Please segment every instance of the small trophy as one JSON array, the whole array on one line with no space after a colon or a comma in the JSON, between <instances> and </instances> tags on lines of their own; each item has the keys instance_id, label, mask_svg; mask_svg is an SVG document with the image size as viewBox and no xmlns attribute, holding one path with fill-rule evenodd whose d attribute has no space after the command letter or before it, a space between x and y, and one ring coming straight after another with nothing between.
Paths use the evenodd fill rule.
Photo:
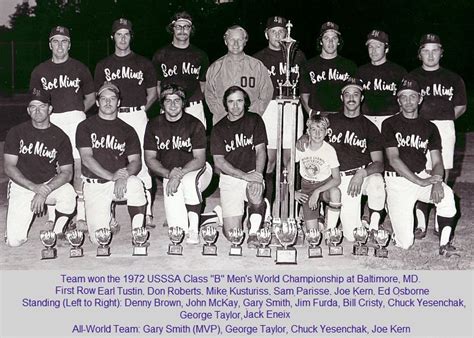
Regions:
<instances>
[{"instance_id":1,"label":"small trophy","mask_svg":"<svg viewBox=\"0 0 474 338\"><path fill-rule=\"evenodd\" d=\"M230 240L232 244L230 248L229 255L232 256L242 256L242 249L241 244L243 240L244 236L244 231L240 228L235 228L230 231L229 236L229 240Z\"/></svg>"},{"instance_id":2,"label":"small trophy","mask_svg":"<svg viewBox=\"0 0 474 338\"><path fill-rule=\"evenodd\" d=\"M132 232L133 252L132 256L146 256L148 255L147 251L149 244L147 241L149 237L149 231L145 228L147 227L139 227L133 229Z\"/></svg>"},{"instance_id":3,"label":"small trophy","mask_svg":"<svg viewBox=\"0 0 474 338\"><path fill-rule=\"evenodd\" d=\"M376 257L383 258L388 258L388 251L386 247L390 237L388 231L384 230L378 230L375 234L375 239L379 247L375 249L374 254Z\"/></svg>"},{"instance_id":4,"label":"small trophy","mask_svg":"<svg viewBox=\"0 0 474 338\"><path fill-rule=\"evenodd\" d=\"M99 244L98 248L97 249L97 257L105 257L110 256L110 247L109 245L111 241L112 237L112 232L107 228L102 228L95 231L95 236Z\"/></svg>"},{"instance_id":5,"label":"small trophy","mask_svg":"<svg viewBox=\"0 0 474 338\"><path fill-rule=\"evenodd\" d=\"M281 218L277 217L274 217L272 221L272 226L271 230L272 234L271 240L269 246L272 247L279 247L280 245L280 244L277 238L276 239L275 229L281 227Z\"/></svg>"},{"instance_id":6,"label":"small trophy","mask_svg":"<svg viewBox=\"0 0 474 338\"><path fill-rule=\"evenodd\" d=\"M217 246L213 243L216 241L218 233L215 227L211 225L207 225L201 229L201 235L205 243L203 247L202 255L209 256L216 256L217 254Z\"/></svg>"},{"instance_id":7,"label":"small trophy","mask_svg":"<svg viewBox=\"0 0 474 338\"><path fill-rule=\"evenodd\" d=\"M368 237L368 232L366 228L362 225L359 227L355 228L353 232L356 243L356 244L353 245L353 255L360 256L367 256L368 254L368 248L366 245Z\"/></svg>"},{"instance_id":8,"label":"small trophy","mask_svg":"<svg viewBox=\"0 0 474 338\"><path fill-rule=\"evenodd\" d=\"M343 247L339 245L342 241L342 237L343 237L342 231L338 228L333 228L329 230L328 231L328 235L329 239L328 243L329 247L329 255L332 256L336 256L343 255Z\"/></svg>"},{"instance_id":9,"label":"small trophy","mask_svg":"<svg viewBox=\"0 0 474 338\"><path fill-rule=\"evenodd\" d=\"M84 234L81 230L75 229L74 230L70 230L65 233L66 238L68 242L69 242L71 246L70 251L70 258L83 257L83 248L80 246L83 244L84 238Z\"/></svg>"},{"instance_id":10,"label":"small trophy","mask_svg":"<svg viewBox=\"0 0 474 338\"><path fill-rule=\"evenodd\" d=\"M49 259L53 259L57 258L57 249L53 247L55 246L57 237L53 230L44 230L40 232L40 239L45 248L41 250L41 259L44 260Z\"/></svg>"},{"instance_id":11,"label":"small trophy","mask_svg":"<svg viewBox=\"0 0 474 338\"><path fill-rule=\"evenodd\" d=\"M319 245L321 241L322 237L322 233L316 228L311 228L306 231L305 235L309 245L308 250L308 258L319 258L323 257L321 248Z\"/></svg>"},{"instance_id":12,"label":"small trophy","mask_svg":"<svg viewBox=\"0 0 474 338\"><path fill-rule=\"evenodd\" d=\"M283 247L277 248L276 255L276 264L297 264L297 252L295 248L290 246L294 244L297 234L297 228L296 223L292 221L282 222L280 226L274 228L275 235L280 243Z\"/></svg>"},{"instance_id":13,"label":"small trophy","mask_svg":"<svg viewBox=\"0 0 474 338\"><path fill-rule=\"evenodd\" d=\"M184 232L183 228L175 226L176 227L169 227L168 232L169 238L172 243L168 245L168 250L167 254L170 255L182 255L183 248L180 244L184 237Z\"/></svg>"},{"instance_id":14,"label":"small trophy","mask_svg":"<svg viewBox=\"0 0 474 338\"><path fill-rule=\"evenodd\" d=\"M271 231L269 227L262 227L257 233L257 238L261 246L257 248L257 252L256 256L259 257L271 257L271 248L269 247L268 246L271 240L272 236L272 235Z\"/></svg>"}]
</instances>

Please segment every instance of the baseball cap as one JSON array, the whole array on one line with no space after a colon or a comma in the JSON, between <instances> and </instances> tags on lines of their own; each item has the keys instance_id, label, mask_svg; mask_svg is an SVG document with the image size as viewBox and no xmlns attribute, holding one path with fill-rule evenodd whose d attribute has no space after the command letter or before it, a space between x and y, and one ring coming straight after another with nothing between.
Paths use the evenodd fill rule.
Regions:
<instances>
[{"instance_id":1,"label":"baseball cap","mask_svg":"<svg viewBox=\"0 0 474 338\"><path fill-rule=\"evenodd\" d=\"M132 32L132 24L130 20L123 18L121 18L114 21L112 27L112 34L121 29L126 29L130 31L128 32Z\"/></svg>"},{"instance_id":2,"label":"baseball cap","mask_svg":"<svg viewBox=\"0 0 474 338\"><path fill-rule=\"evenodd\" d=\"M285 18L278 16L273 16L269 18L268 19L266 25L266 29L270 29L276 27L281 27L286 28L287 21Z\"/></svg>"},{"instance_id":3,"label":"baseball cap","mask_svg":"<svg viewBox=\"0 0 474 338\"><path fill-rule=\"evenodd\" d=\"M166 97L168 95L174 95L172 94L179 96L184 102L186 99L186 94L184 89L180 86L172 84L168 84L170 85L165 85L162 89L160 93L160 101L163 101Z\"/></svg>"},{"instance_id":4,"label":"baseball cap","mask_svg":"<svg viewBox=\"0 0 474 338\"><path fill-rule=\"evenodd\" d=\"M114 84L110 82L106 81L99 89L97 93L97 97L101 97L99 96L106 90L110 90L116 94L118 96L120 93L120 91L118 87Z\"/></svg>"},{"instance_id":5,"label":"baseball cap","mask_svg":"<svg viewBox=\"0 0 474 338\"><path fill-rule=\"evenodd\" d=\"M381 42L385 44L388 44L389 42L388 34L382 31L378 30L373 30L367 35L367 39L366 46L370 40L375 40Z\"/></svg>"},{"instance_id":6,"label":"baseball cap","mask_svg":"<svg viewBox=\"0 0 474 338\"><path fill-rule=\"evenodd\" d=\"M397 96L399 96L401 92L408 90L414 91L418 93L422 92L421 91L421 89L418 83L415 79L411 78L403 78L397 92Z\"/></svg>"},{"instance_id":7,"label":"baseball cap","mask_svg":"<svg viewBox=\"0 0 474 338\"><path fill-rule=\"evenodd\" d=\"M50 103L50 98L51 100L50 93L47 91L46 91L43 89L32 88L29 93L29 102L36 100L41 102L44 103Z\"/></svg>"},{"instance_id":8,"label":"baseball cap","mask_svg":"<svg viewBox=\"0 0 474 338\"><path fill-rule=\"evenodd\" d=\"M51 39L53 36L58 35L64 36L70 39L70 33L68 28L61 26L56 26L52 28L49 35L49 39Z\"/></svg>"},{"instance_id":9,"label":"baseball cap","mask_svg":"<svg viewBox=\"0 0 474 338\"><path fill-rule=\"evenodd\" d=\"M421 37L420 42L420 46L422 46L425 44L429 43L433 43L440 44L441 46L441 41L438 35L429 33L431 34L426 34Z\"/></svg>"},{"instance_id":10,"label":"baseball cap","mask_svg":"<svg viewBox=\"0 0 474 338\"><path fill-rule=\"evenodd\" d=\"M344 86L341 90L341 93L344 93L345 90L350 87L354 87L358 88L362 93L363 89L363 82L361 79L353 77L350 77L345 81Z\"/></svg>"},{"instance_id":11,"label":"baseball cap","mask_svg":"<svg viewBox=\"0 0 474 338\"><path fill-rule=\"evenodd\" d=\"M320 36L321 36L326 32L331 30L340 35L341 34L339 31L339 26L336 24L332 22L325 22L321 27L320 32Z\"/></svg>"}]
</instances>

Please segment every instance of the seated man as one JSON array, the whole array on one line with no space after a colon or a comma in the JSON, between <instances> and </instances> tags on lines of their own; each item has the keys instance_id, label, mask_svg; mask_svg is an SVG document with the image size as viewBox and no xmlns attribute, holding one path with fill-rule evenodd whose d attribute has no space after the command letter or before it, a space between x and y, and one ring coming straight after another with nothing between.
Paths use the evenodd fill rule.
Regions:
<instances>
[{"instance_id":1,"label":"seated man","mask_svg":"<svg viewBox=\"0 0 474 338\"><path fill-rule=\"evenodd\" d=\"M164 113L148 123L145 134L145 162L152 173L163 178L163 192L165 212L168 225L172 227L181 227L188 236L187 242L191 244L199 244L198 228L199 224L199 217L202 206L202 193L208 186L212 178L212 168L205 160L207 143L204 125L195 116L183 113L186 105L186 96L183 88L174 84L164 85L160 94L160 102Z\"/></svg>"},{"instance_id":2,"label":"seated man","mask_svg":"<svg viewBox=\"0 0 474 338\"><path fill-rule=\"evenodd\" d=\"M32 88L31 97L27 110L31 120L14 127L7 134L4 147L4 171L10 180L7 193L8 199L7 228L5 236L6 244L14 247L19 246L26 242L28 233L33 217L46 211L45 204L56 206L55 211L54 232L60 236L76 207L76 194L70 182L73 174L73 163L72 148L67 135L58 127L50 123L50 115L53 109L50 103L50 94L42 89Z\"/></svg>"},{"instance_id":3,"label":"seated man","mask_svg":"<svg viewBox=\"0 0 474 338\"><path fill-rule=\"evenodd\" d=\"M135 175L139 173L141 168L141 149L138 136L134 129L126 123L117 118L118 110L120 103L120 92L117 86L109 82L105 82L98 91L96 103L99 109L98 114L88 118L79 124L76 134L76 143L81 156L84 187L85 208L90 240L95 244L99 244L95 236L95 231L101 228L110 228L111 215L110 209L113 200L127 200L128 209L132 223L132 228L138 228L144 226L144 217L147 201L142 181Z\"/></svg>"}]
</instances>

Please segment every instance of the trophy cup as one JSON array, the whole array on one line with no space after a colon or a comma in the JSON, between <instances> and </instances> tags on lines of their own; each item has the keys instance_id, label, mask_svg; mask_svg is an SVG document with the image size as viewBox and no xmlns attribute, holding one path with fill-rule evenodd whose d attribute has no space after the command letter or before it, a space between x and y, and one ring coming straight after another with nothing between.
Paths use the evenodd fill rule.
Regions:
<instances>
[{"instance_id":1,"label":"trophy cup","mask_svg":"<svg viewBox=\"0 0 474 338\"><path fill-rule=\"evenodd\" d=\"M366 228L362 225L359 227L355 228L353 232L356 243L356 244L353 245L353 255L360 256L367 256L368 254L368 248L366 244L368 237L368 232Z\"/></svg>"},{"instance_id":2,"label":"trophy cup","mask_svg":"<svg viewBox=\"0 0 474 338\"><path fill-rule=\"evenodd\" d=\"M109 245L111 241L112 236L112 232L107 228L102 228L95 231L95 236L99 244L98 248L97 249L97 257L105 257L110 256L110 249Z\"/></svg>"},{"instance_id":3,"label":"trophy cup","mask_svg":"<svg viewBox=\"0 0 474 338\"><path fill-rule=\"evenodd\" d=\"M149 237L149 231L144 227L133 228L132 232L133 252L132 256L147 256L147 249L149 245L147 241Z\"/></svg>"},{"instance_id":4,"label":"trophy cup","mask_svg":"<svg viewBox=\"0 0 474 338\"><path fill-rule=\"evenodd\" d=\"M84 233L77 229L73 229L75 230L70 230L65 233L66 238L68 242L69 242L71 246L70 251L70 258L82 257L83 255L83 248L80 246L83 244L84 238Z\"/></svg>"},{"instance_id":5,"label":"trophy cup","mask_svg":"<svg viewBox=\"0 0 474 338\"><path fill-rule=\"evenodd\" d=\"M271 248L269 247L268 246L271 240L272 236L272 235L271 231L269 227L262 227L257 233L257 238L261 246L257 248L257 252L256 256L259 257L271 257Z\"/></svg>"},{"instance_id":6,"label":"trophy cup","mask_svg":"<svg viewBox=\"0 0 474 338\"><path fill-rule=\"evenodd\" d=\"M40 239L42 243L45 247L41 252L41 259L44 260L49 259L53 259L57 258L57 249L53 247L55 246L57 237L53 230L44 230L40 232Z\"/></svg>"},{"instance_id":7,"label":"trophy cup","mask_svg":"<svg viewBox=\"0 0 474 338\"><path fill-rule=\"evenodd\" d=\"M213 243L216 241L218 233L215 227L211 225L207 225L201 229L201 235L205 243L203 247L202 255L209 256L216 256L217 254L217 246Z\"/></svg>"},{"instance_id":8,"label":"trophy cup","mask_svg":"<svg viewBox=\"0 0 474 338\"><path fill-rule=\"evenodd\" d=\"M279 226L274 228L275 234L278 240L283 247L284 248L278 247L276 253L276 264L297 264L297 252L295 248L289 246L294 244L297 234L297 227L295 222L282 222Z\"/></svg>"},{"instance_id":9,"label":"trophy cup","mask_svg":"<svg viewBox=\"0 0 474 338\"><path fill-rule=\"evenodd\" d=\"M384 230L378 230L375 234L375 239L378 245L378 248L375 248L374 255L375 256L381 258L388 258L388 251L386 247L390 237L388 231Z\"/></svg>"},{"instance_id":10,"label":"trophy cup","mask_svg":"<svg viewBox=\"0 0 474 338\"><path fill-rule=\"evenodd\" d=\"M287 36L279 42L284 55L286 68L285 81L277 81L278 85L278 98L288 98L292 97L294 100L296 97L296 89L298 81L298 78L293 81L290 80L291 74L291 64L292 57L296 49L297 45L297 41L291 38L291 29L293 26L289 20L286 26L287 30ZM299 66L295 65L296 69ZM299 72L297 72L297 73L299 77Z\"/></svg>"},{"instance_id":11,"label":"trophy cup","mask_svg":"<svg viewBox=\"0 0 474 338\"><path fill-rule=\"evenodd\" d=\"M333 228L329 230L328 229L328 233L329 241L328 239L329 251L329 255L332 256L336 256L343 255L343 247L339 245L341 243L343 234L342 235L342 231L338 228Z\"/></svg>"},{"instance_id":12,"label":"trophy cup","mask_svg":"<svg viewBox=\"0 0 474 338\"><path fill-rule=\"evenodd\" d=\"M170 255L182 255L183 248L180 244L184 237L184 232L183 228L179 227L170 227L168 230L168 234L171 242L173 243L169 244L167 254Z\"/></svg>"},{"instance_id":13,"label":"trophy cup","mask_svg":"<svg viewBox=\"0 0 474 338\"><path fill-rule=\"evenodd\" d=\"M271 236L270 247L279 247L280 245L280 244L277 238L276 239L275 229L279 227L281 227L281 218L277 217L274 217L272 223L271 232Z\"/></svg>"},{"instance_id":14,"label":"trophy cup","mask_svg":"<svg viewBox=\"0 0 474 338\"><path fill-rule=\"evenodd\" d=\"M321 241L322 237L322 233L316 228L311 228L306 231L305 235L309 245L308 250L308 258L319 258L323 257L321 248L319 245Z\"/></svg>"},{"instance_id":15,"label":"trophy cup","mask_svg":"<svg viewBox=\"0 0 474 338\"><path fill-rule=\"evenodd\" d=\"M242 249L241 244L243 240L244 236L244 231L240 228L235 228L231 230L229 234L229 238L232 244L230 248L229 255L232 256L242 256Z\"/></svg>"}]
</instances>

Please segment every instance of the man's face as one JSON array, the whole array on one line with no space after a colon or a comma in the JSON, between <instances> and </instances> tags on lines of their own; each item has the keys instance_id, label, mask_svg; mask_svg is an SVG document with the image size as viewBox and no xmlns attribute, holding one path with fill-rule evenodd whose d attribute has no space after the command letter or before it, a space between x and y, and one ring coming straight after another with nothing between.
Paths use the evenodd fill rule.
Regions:
<instances>
[{"instance_id":1,"label":"man's face","mask_svg":"<svg viewBox=\"0 0 474 338\"><path fill-rule=\"evenodd\" d=\"M173 33L174 39L181 41L189 41L192 27L187 20L179 20L179 19L174 23L173 28Z\"/></svg>"},{"instance_id":2,"label":"man's face","mask_svg":"<svg viewBox=\"0 0 474 338\"><path fill-rule=\"evenodd\" d=\"M269 47L274 50L279 50L282 48L281 47L279 42L286 37L287 33L286 29L282 27L274 27L272 28L267 30L267 38L269 43Z\"/></svg>"},{"instance_id":3,"label":"man's face","mask_svg":"<svg viewBox=\"0 0 474 338\"><path fill-rule=\"evenodd\" d=\"M68 56L69 51L70 47L70 40L68 37L61 35L55 35L51 37L49 44L50 50L52 51L53 57L60 59L62 59Z\"/></svg>"},{"instance_id":4,"label":"man's face","mask_svg":"<svg viewBox=\"0 0 474 338\"><path fill-rule=\"evenodd\" d=\"M324 139L325 137L327 132L327 128L322 124L313 122L308 125L307 130L310 138L312 142L321 143Z\"/></svg>"},{"instance_id":5,"label":"man's face","mask_svg":"<svg viewBox=\"0 0 474 338\"><path fill-rule=\"evenodd\" d=\"M104 91L103 91L98 99L98 105L100 112L106 115L111 115L116 113L120 101L116 93L108 89Z\"/></svg>"},{"instance_id":6,"label":"man's face","mask_svg":"<svg viewBox=\"0 0 474 338\"><path fill-rule=\"evenodd\" d=\"M362 100L362 94L359 88L355 87L347 87L342 95L342 98L345 109L349 111L353 111L359 108Z\"/></svg>"},{"instance_id":7,"label":"man's face","mask_svg":"<svg viewBox=\"0 0 474 338\"><path fill-rule=\"evenodd\" d=\"M183 107L183 100L179 96L175 94L170 94L172 95L167 95L163 102L163 108L167 118L174 119L178 118L182 115Z\"/></svg>"},{"instance_id":8,"label":"man's face","mask_svg":"<svg viewBox=\"0 0 474 338\"><path fill-rule=\"evenodd\" d=\"M44 103L38 100L32 100L27 107L28 113L32 120L37 123L42 123L48 120L49 116L52 111L52 107L48 103Z\"/></svg>"},{"instance_id":9,"label":"man's face","mask_svg":"<svg viewBox=\"0 0 474 338\"><path fill-rule=\"evenodd\" d=\"M247 41L244 32L240 29L229 30L228 32L225 39L225 43L228 49L228 53L236 55L242 54Z\"/></svg>"},{"instance_id":10,"label":"man's face","mask_svg":"<svg viewBox=\"0 0 474 338\"><path fill-rule=\"evenodd\" d=\"M439 65L442 53L442 49L440 45L436 43L426 43L420 50L420 56L422 63L426 66L431 67Z\"/></svg>"},{"instance_id":11,"label":"man's face","mask_svg":"<svg viewBox=\"0 0 474 338\"><path fill-rule=\"evenodd\" d=\"M117 30L114 34L115 47L121 50L128 50L130 47L131 35L129 30L124 28Z\"/></svg>"},{"instance_id":12,"label":"man's face","mask_svg":"<svg viewBox=\"0 0 474 338\"><path fill-rule=\"evenodd\" d=\"M397 100L398 100L399 105L402 112L410 114L416 112L420 103L420 94L415 91L409 90L405 90L398 94L399 95Z\"/></svg>"},{"instance_id":13,"label":"man's face","mask_svg":"<svg viewBox=\"0 0 474 338\"><path fill-rule=\"evenodd\" d=\"M328 54L337 54L337 48L339 40L339 36L335 31L331 30L329 30L324 33L321 40L322 45L322 49Z\"/></svg>"},{"instance_id":14,"label":"man's face","mask_svg":"<svg viewBox=\"0 0 474 338\"><path fill-rule=\"evenodd\" d=\"M384 43L376 40L369 40L367 45L368 51L369 56L373 64L379 64L383 63L386 59L386 48Z\"/></svg>"},{"instance_id":15,"label":"man's face","mask_svg":"<svg viewBox=\"0 0 474 338\"><path fill-rule=\"evenodd\" d=\"M244 94L240 91L236 91L227 97L227 109L229 114L231 118L236 119L240 118L244 113L245 111L245 103Z\"/></svg>"}]
</instances>

